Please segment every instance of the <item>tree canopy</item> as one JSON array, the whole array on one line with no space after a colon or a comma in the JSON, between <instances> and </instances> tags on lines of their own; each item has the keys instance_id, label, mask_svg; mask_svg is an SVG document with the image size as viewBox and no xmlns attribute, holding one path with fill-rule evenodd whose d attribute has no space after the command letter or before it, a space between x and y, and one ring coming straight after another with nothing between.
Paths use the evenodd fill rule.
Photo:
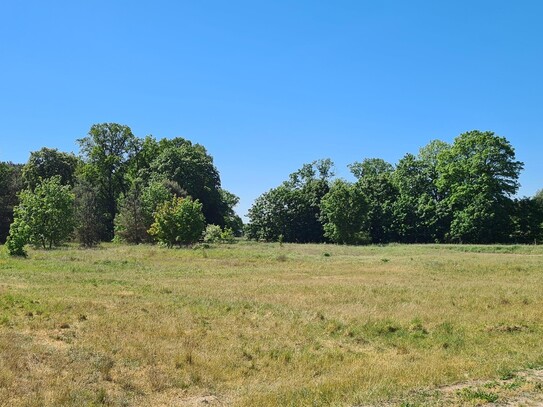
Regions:
<instances>
[{"instance_id":1,"label":"tree canopy","mask_svg":"<svg viewBox=\"0 0 543 407\"><path fill-rule=\"evenodd\" d=\"M286 241L329 241L341 243L435 242L480 243L537 241L542 236L543 193L534 198L513 199L519 185L518 180L523 164L515 158L514 149L506 139L493 133L474 130L460 135L450 144L435 139L421 149L417 155L407 154L394 165L379 158L366 158L349 166L356 181L337 180L333 183L331 176L316 177L315 165L305 165L282 184L258 197L249 212L250 223L247 227L248 238L276 240L281 236ZM318 184L318 193L309 193Z\"/></svg>"},{"instance_id":2,"label":"tree canopy","mask_svg":"<svg viewBox=\"0 0 543 407\"><path fill-rule=\"evenodd\" d=\"M460 134L451 144L434 139L415 154L407 153L394 164L381 158L364 158L348 166L353 176L350 180L335 178L333 162L329 159L317 160L303 165L283 182L258 197L248 212L249 224L245 225L235 211L240 198L222 187L219 172L205 147L184 138L157 139L151 135L141 138L134 135L130 127L116 123L93 124L86 136L78 140L80 147L79 156L46 147L31 153L25 166L0 162L0 242L4 242L10 229L10 248L21 255L27 242L50 248L73 236L84 246L93 246L102 241L117 240L135 244L160 241L168 245L187 244L201 238L206 224L210 226L205 236L208 241L230 241L233 235L268 241L300 242L334 242L344 244L366 244L447 242L452 243L539 242L543 237L543 191L532 197L516 197L523 164L516 159L515 151L508 140L489 131L474 130ZM63 212L64 222L51 222L45 217ZM68 236L66 231L74 226L76 232ZM187 229L195 232L190 238Z\"/></svg>"}]
</instances>

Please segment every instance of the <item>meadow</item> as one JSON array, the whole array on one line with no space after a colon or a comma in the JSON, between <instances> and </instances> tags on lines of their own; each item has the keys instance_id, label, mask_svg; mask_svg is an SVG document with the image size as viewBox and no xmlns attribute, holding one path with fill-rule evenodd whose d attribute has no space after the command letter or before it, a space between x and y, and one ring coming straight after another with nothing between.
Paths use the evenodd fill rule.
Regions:
<instances>
[{"instance_id":1,"label":"meadow","mask_svg":"<svg viewBox=\"0 0 543 407\"><path fill-rule=\"evenodd\" d=\"M144 245L135 246L104 244L98 249L84 250L72 245L53 251L30 250L28 258L10 258L0 246L0 406L260 406L473 405L495 403L543 401L543 264L543 246L396 245L363 247L239 242L235 244L173 249Z\"/></svg>"}]
</instances>

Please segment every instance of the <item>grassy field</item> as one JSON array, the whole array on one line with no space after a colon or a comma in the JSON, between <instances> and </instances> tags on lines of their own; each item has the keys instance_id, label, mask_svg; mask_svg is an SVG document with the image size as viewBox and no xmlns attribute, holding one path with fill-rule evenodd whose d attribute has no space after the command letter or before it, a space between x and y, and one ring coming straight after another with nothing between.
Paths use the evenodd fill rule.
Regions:
<instances>
[{"instance_id":1,"label":"grassy field","mask_svg":"<svg viewBox=\"0 0 543 407\"><path fill-rule=\"evenodd\" d=\"M524 397L527 403L541 396L543 379L537 382L538 373L525 373L543 366L543 246L473 246L403 245L360 247L321 245L238 244L170 250L151 246L120 246L107 244L93 251L72 247L51 251L30 251L28 259L9 258L0 246L0 406L136 406L231 405L235 406L472 405Z\"/></svg>"}]
</instances>

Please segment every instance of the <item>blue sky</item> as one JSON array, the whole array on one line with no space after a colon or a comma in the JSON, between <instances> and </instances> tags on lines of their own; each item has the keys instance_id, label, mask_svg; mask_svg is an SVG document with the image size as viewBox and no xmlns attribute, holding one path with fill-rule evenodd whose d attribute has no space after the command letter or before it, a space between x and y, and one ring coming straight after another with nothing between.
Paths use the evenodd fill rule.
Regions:
<instances>
[{"instance_id":1,"label":"blue sky","mask_svg":"<svg viewBox=\"0 0 543 407\"><path fill-rule=\"evenodd\" d=\"M450 142L461 132L476 129L493 131L510 140L525 168L522 174L520 195L532 195L543 186L543 68L543 2L537 1L285 1L99 1L20 1L0 2L0 161L26 162L29 152L45 146L78 153L75 139L85 136L92 123L113 122L129 125L137 136L183 137L204 145L215 159L224 187L242 198L238 211L243 216L257 196L280 183L304 163L329 156L335 163L338 176L349 178L347 164L369 157L380 157L392 162L437 138Z\"/></svg>"}]
</instances>

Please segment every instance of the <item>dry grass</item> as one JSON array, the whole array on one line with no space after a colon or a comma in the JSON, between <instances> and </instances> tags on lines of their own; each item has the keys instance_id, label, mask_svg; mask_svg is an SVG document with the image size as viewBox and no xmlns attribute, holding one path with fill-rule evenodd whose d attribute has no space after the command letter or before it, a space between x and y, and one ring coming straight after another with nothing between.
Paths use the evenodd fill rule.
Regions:
<instances>
[{"instance_id":1,"label":"dry grass","mask_svg":"<svg viewBox=\"0 0 543 407\"><path fill-rule=\"evenodd\" d=\"M169 250L156 247L106 245L94 251L69 248L53 251L31 251L28 259L12 259L0 254L0 406L123 406L234 405L238 406L361 405L422 405L450 400L450 393L435 390L464 381L487 380L491 383L521 370L543 366L543 247L519 246L423 246L351 247L325 245L238 244L205 248ZM457 405L473 405L486 400L484 390L454 392ZM532 385L534 393L542 386Z\"/></svg>"}]
</instances>

